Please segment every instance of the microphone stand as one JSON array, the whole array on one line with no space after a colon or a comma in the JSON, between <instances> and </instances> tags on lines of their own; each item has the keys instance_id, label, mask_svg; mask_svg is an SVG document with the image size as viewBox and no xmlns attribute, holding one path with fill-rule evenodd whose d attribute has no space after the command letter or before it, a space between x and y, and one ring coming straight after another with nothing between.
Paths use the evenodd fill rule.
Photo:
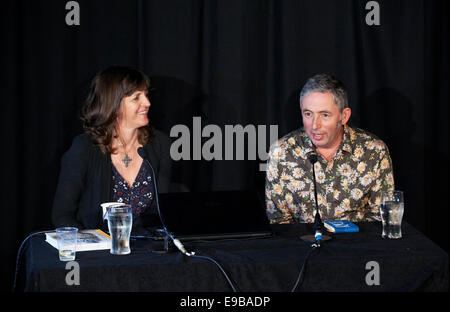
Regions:
<instances>
[{"instance_id":1,"label":"microphone stand","mask_svg":"<svg viewBox=\"0 0 450 312\"><path fill-rule=\"evenodd\" d=\"M314 190L315 202L316 208L316 212L314 222L315 240L316 240L315 244L319 247L320 247L320 243L322 239L322 222L318 206L317 191L316 181L315 174L315 169L314 167L317 160L317 154L313 154L308 157L312 165L313 178Z\"/></svg>"},{"instance_id":2,"label":"microphone stand","mask_svg":"<svg viewBox=\"0 0 450 312\"><path fill-rule=\"evenodd\" d=\"M314 187L315 205L316 211L314 221L314 236L308 235L303 235L301 238L308 241L313 242L312 247L321 248L321 240L328 240L332 238L328 236L322 236L323 224L320 214L319 209L317 195L317 187L316 183L315 170L314 166L318 159L317 154L313 153L308 155L308 159L312 165L313 183Z\"/></svg>"}]
</instances>

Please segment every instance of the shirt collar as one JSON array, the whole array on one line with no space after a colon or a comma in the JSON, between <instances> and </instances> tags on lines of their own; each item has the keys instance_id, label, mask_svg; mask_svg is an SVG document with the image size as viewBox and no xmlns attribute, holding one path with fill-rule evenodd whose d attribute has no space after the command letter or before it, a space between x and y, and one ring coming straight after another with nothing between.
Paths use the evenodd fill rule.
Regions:
<instances>
[{"instance_id":1,"label":"shirt collar","mask_svg":"<svg viewBox=\"0 0 450 312\"><path fill-rule=\"evenodd\" d=\"M341 149L344 151L351 153L353 153L353 149L355 138L355 134L354 130L350 127L346 125L344 125L344 129L343 138L340 145L339 149Z\"/></svg>"},{"instance_id":2,"label":"shirt collar","mask_svg":"<svg viewBox=\"0 0 450 312\"><path fill-rule=\"evenodd\" d=\"M296 136L296 140L298 144L298 145L302 147L303 153L305 155L312 152L316 152L315 146L312 143L305 131L304 127L302 127Z\"/></svg>"}]
</instances>

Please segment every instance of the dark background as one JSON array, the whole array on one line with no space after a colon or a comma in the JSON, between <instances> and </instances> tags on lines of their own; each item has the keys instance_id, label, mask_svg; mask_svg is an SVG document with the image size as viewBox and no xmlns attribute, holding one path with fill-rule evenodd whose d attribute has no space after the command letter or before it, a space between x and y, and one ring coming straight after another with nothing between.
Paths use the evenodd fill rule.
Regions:
<instances>
[{"instance_id":1,"label":"dark background","mask_svg":"<svg viewBox=\"0 0 450 312\"><path fill-rule=\"evenodd\" d=\"M393 160L396 188L405 191L405 219L448 252L448 72L448 2L410 0L380 1L380 26L368 26L365 21L367 1L301 1L235 0L95 1L79 0L81 22L79 26L66 26L66 1L24 1L8 0L1 3L1 89L2 176L1 183L2 217L0 222L2 245L0 258L2 289L9 290L12 284L16 252L21 242L31 231L51 229L50 214L62 154L68 149L74 136L81 132L79 112L91 79L99 70L114 64L131 66L142 70L150 77L155 89L151 95L150 119L155 126L168 134L175 124L184 124L192 129L192 116L201 116L203 125L214 124L224 129L224 125L278 125L279 138L302 125L297 94L307 78L317 73L326 72L336 75L347 85L350 105L353 111L350 124L373 132L387 143ZM263 193L265 175L258 170L260 161L186 161L175 162L173 181L182 187L191 191L256 189Z\"/></svg>"}]
</instances>

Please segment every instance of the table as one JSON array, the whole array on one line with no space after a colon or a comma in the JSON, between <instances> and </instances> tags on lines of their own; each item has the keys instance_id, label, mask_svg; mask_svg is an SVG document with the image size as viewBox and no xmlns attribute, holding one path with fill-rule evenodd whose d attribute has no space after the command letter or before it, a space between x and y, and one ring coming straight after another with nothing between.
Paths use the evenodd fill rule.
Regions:
<instances>
[{"instance_id":1,"label":"table","mask_svg":"<svg viewBox=\"0 0 450 312\"><path fill-rule=\"evenodd\" d=\"M448 291L448 254L405 221L402 226L403 238L395 240L381 238L381 222L376 222L358 223L360 231L356 233L336 234L319 249L312 252L306 263L302 279L296 291L360 292L413 291ZM189 257L176 250L163 254L152 253L150 249L160 249L161 242L138 240L131 243L132 254L126 255L111 255L108 250L78 252L76 258L79 268L79 285L68 285L65 278L72 268L66 269L66 262L59 262L57 250L45 242L45 235L39 235L31 238L24 254L25 291L106 291L225 292L231 291L231 287L217 265L208 260ZM211 242L185 242L185 248L199 255L209 256L221 265L238 290L244 292L286 292L291 291L298 277L306 255L311 248L310 244L300 239L301 235L310 233L309 224L273 225L274 236L269 238L215 241Z\"/></svg>"}]
</instances>

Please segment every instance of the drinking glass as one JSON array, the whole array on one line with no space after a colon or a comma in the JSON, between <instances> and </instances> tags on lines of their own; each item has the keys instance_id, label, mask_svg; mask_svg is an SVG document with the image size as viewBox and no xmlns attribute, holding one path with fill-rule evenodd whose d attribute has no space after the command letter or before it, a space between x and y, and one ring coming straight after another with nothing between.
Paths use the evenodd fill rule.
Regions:
<instances>
[{"instance_id":1,"label":"drinking glass","mask_svg":"<svg viewBox=\"0 0 450 312\"><path fill-rule=\"evenodd\" d=\"M403 192L398 190L393 190L395 191L384 193L382 196L382 203L380 208L380 212L382 223L382 237L384 238L397 239L402 237L401 227L402 219L404 211L404 203Z\"/></svg>"}]
</instances>

